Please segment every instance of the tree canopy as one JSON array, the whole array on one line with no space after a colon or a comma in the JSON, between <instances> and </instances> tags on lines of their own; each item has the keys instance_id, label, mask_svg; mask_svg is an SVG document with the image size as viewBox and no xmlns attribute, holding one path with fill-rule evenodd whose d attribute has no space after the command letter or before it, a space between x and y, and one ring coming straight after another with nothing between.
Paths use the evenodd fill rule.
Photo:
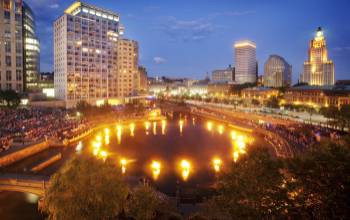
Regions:
<instances>
[{"instance_id":1,"label":"tree canopy","mask_svg":"<svg viewBox=\"0 0 350 220\"><path fill-rule=\"evenodd\" d=\"M292 219L348 219L350 215L350 171L350 138L346 137L338 141L326 141L313 147L308 151L302 154L289 159L281 159L271 158L267 150L263 148L258 149L254 148L248 151L246 155L233 164L227 172L223 173L219 181L217 191L217 195L207 203L207 210L203 212L213 219Z\"/></svg>"},{"instance_id":2,"label":"tree canopy","mask_svg":"<svg viewBox=\"0 0 350 220\"><path fill-rule=\"evenodd\" d=\"M128 189L126 185L122 180L122 176L119 169L110 160L103 161L90 156L82 155L74 158L65 164L64 167L51 178L49 187L45 194L42 210L48 214L50 219L58 220L62 219L89 219L93 220L98 219L107 219L116 218L124 209L128 193Z\"/></svg>"}]
</instances>

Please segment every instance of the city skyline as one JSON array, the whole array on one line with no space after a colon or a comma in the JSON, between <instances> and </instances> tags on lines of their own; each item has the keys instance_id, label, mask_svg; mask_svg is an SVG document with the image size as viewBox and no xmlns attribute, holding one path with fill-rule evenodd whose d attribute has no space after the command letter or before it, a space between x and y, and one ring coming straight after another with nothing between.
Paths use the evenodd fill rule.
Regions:
<instances>
[{"instance_id":1,"label":"city skyline","mask_svg":"<svg viewBox=\"0 0 350 220\"><path fill-rule=\"evenodd\" d=\"M125 36L138 41L140 45L140 64L146 67L151 76L162 75L177 77L203 78L206 72L210 72L215 69L221 69L232 63L232 44L236 41L244 39L255 41L257 45L257 59L259 63L259 75L263 74L263 63L270 54L278 54L284 57L293 67L293 84L297 81L302 71L309 40L313 38L315 27L323 26L329 49L329 57L334 61L336 79L347 79L350 64L346 62L350 56L349 28L341 24L343 20L347 20L346 9L349 4L345 1L339 0L336 5L330 1L324 1L323 6L313 5L314 1L310 1L300 6L301 1L294 2L286 1L282 4L276 1L269 1L264 4L254 1L247 3L240 1L223 1L219 4L211 3L201 4L197 1L181 4L189 9L179 10L179 6L155 1L139 1L137 5L121 1L117 4L113 1L98 2L90 0L84 1L113 11L120 14L122 23L126 26ZM38 34L42 43L41 54L41 71L53 71L53 53L50 46L52 42L52 22L57 19L61 11L74 1L60 1L28 0L27 3L31 5L37 18L39 27ZM337 11L337 16L333 16L333 11ZM204 48L210 53L203 53ZM330 10L329 14L325 13Z\"/></svg>"}]
</instances>

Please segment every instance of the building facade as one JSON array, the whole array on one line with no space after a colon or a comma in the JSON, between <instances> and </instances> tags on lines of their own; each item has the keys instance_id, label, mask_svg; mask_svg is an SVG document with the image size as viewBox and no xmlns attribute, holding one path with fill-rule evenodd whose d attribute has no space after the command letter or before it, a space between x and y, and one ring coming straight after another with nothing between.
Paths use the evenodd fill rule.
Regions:
<instances>
[{"instance_id":1,"label":"building facade","mask_svg":"<svg viewBox=\"0 0 350 220\"><path fill-rule=\"evenodd\" d=\"M126 97L135 95L138 93L140 86L140 78L138 66L138 44L136 41L127 39L119 39L117 42L117 97Z\"/></svg>"},{"instance_id":2,"label":"building facade","mask_svg":"<svg viewBox=\"0 0 350 220\"><path fill-rule=\"evenodd\" d=\"M315 108L318 108L332 106L340 107L342 105L350 105L350 85L344 86L340 85L340 86L334 85L336 86L306 86L294 87L286 91L284 97L287 104L300 105L306 105L311 106Z\"/></svg>"},{"instance_id":3,"label":"building facade","mask_svg":"<svg viewBox=\"0 0 350 220\"><path fill-rule=\"evenodd\" d=\"M212 73L212 81L215 82L231 82L235 81L235 69L230 65L227 69L219 70L214 70Z\"/></svg>"},{"instance_id":4,"label":"building facade","mask_svg":"<svg viewBox=\"0 0 350 220\"><path fill-rule=\"evenodd\" d=\"M35 30L35 19L34 14L28 5L21 0L0 0L0 90L14 90L17 92L21 93L25 91L33 84L37 81L40 70L39 55L40 55L39 42Z\"/></svg>"},{"instance_id":5,"label":"building facade","mask_svg":"<svg viewBox=\"0 0 350 220\"><path fill-rule=\"evenodd\" d=\"M26 91L38 90L38 82L40 79L40 47L38 38L36 35L36 28L35 15L29 6L23 1L23 40L24 52L23 57L24 87Z\"/></svg>"},{"instance_id":6,"label":"building facade","mask_svg":"<svg viewBox=\"0 0 350 220\"><path fill-rule=\"evenodd\" d=\"M287 63L283 57L276 55L270 55L264 66L264 72L263 83L265 87L272 87L276 88L281 87L289 87L291 84L292 70L292 66Z\"/></svg>"},{"instance_id":7,"label":"building facade","mask_svg":"<svg viewBox=\"0 0 350 220\"><path fill-rule=\"evenodd\" d=\"M54 22L54 85L56 98L66 101L68 107L77 105L76 103L83 100L93 104L101 103L101 101L116 98L121 94L118 89L117 84L119 79L118 72L117 58L118 54L118 41L124 30L119 23L119 15L110 11L77 1L65 10L64 14Z\"/></svg>"},{"instance_id":8,"label":"building facade","mask_svg":"<svg viewBox=\"0 0 350 220\"><path fill-rule=\"evenodd\" d=\"M304 64L304 71L300 77L300 82L307 83L310 85L320 86L329 85L334 85L335 80L334 71L334 66L333 61L328 59L328 54L326 42L323 31L320 26L317 30L315 38L310 41L308 53L308 60Z\"/></svg>"},{"instance_id":9,"label":"building facade","mask_svg":"<svg viewBox=\"0 0 350 220\"><path fill-rule=\"evenodd\" d=\"M139 66L139 70L140 84L139 92L142 94L144 94L148 92L148 78L146 68L142 66Z\"/></svg>"},{"instance_id":10,"label":"building facade","mask_svg":"<svg viewBox=\"0 0 350 220\"><path fill-rule=\"evenodd\" d=\"M249 83L255 83L257 80L257 70L256 49L256 45L255 43L251 41L246 40L244 41L239 41L234 44L235 54L235 81L240 84Z\"/></svg>"}]
</instances>

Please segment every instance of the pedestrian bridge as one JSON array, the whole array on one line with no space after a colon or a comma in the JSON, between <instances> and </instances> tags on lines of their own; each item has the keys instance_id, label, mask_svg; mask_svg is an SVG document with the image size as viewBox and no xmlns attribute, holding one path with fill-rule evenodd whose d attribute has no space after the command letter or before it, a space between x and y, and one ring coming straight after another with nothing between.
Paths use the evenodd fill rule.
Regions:
<instances>
[{"instance_id":1,"label":"pedestrian bridge","mask_svg":"<svg viewBox=\"0 0 350 220\"><path fill-rule=\"evenodd\" d=\"M0 191L10 191L27 193L31 193L37 195L41 197L44 196L45 189L48 187L49 183L49 177L45 176L30 175L20 174L0 174Z\"/></svg>"}]
</instances>

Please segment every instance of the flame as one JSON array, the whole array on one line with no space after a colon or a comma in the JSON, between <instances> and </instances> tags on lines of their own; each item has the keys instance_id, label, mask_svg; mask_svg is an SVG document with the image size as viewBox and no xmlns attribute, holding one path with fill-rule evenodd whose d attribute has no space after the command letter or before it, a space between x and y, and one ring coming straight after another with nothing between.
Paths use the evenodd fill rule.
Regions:
<instances>
[{"instance_id":1,"label":"flame","mask_svg":"<svg viewBox=\"0 0 350 220\"><path fill-rule=\"evenodd\" d=\"M83 146L82 141L79 141L79 142L76 147L76 152L80 153L82 150Z\"/></svg>"},{"instance_id":2,"label":"flame","mask_svg":"<svg viewBox=\"0 0 350 220\"><path fill-rule=\"evenodd\" d=\"M105 161L107 159L108 155L109 154L105 151L100 151L98 154L100 158L104 160Z\"/></svg>"},{"instance_id":3,"label":"flame","mask_svg":"<svg viewBox=\"0 0 350 220\"><path fill-rule=\"evenodd\" d=\"M154 161L156 160L152 161L151 166L153 178L155 180L157 180L159 175L160 175L161 167L161 163L158 161Z\"/></svg>"},{"instance_id":4,"label":"flame","mask_svg":"<svg viewBox=\"0 0 350 220\"><path fill-rule=\"evenodd\" d=\"M188 178L190 173L191 166L190 162L186 160L182 160L180 164L180 166L182 170L182 177L185 182Z\"/></svg>"},{"instance_id":5,"label":"flame","mask_svg":"<svg viewBox=\"0 0 350 220\"><path fill-rule=\"evenodd\" d=\"M220 172L222 163L222 160L218 158L214 158L212 162L213 163L213 167L215 171L216 172Z\"/></svg>"},{"instance_id":6,"label":"flame","mask_svg":"<svg viewBox=\"0 0 350 220\"><path fill-rule=\"evenodd\" d=\"M128 162L127 159L123 158L121 159L120 160L121 167L122 173L123 174L127 173L126 172L126 166Z\"/></svg>"},{"instance_id":7,"label":"flame","mask_svg":"<svg viewBox=\"0 0 350 220\"><path fill-rule=\"evenodd\" d=\"M207 129L208 131L212 131L213 123L209 121L208 123L207 121Z\"/></svg>"}]
</instances>

